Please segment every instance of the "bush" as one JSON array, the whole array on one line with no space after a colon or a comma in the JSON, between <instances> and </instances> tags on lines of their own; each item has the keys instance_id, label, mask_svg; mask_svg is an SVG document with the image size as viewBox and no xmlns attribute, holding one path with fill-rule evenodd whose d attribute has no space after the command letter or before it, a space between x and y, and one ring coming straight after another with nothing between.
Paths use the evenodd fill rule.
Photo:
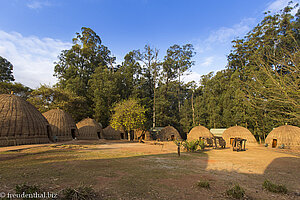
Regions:
<instances>
[{"instance_id":1,"label":"bush","mask_svg":"<svg viewBox=\"0 0 300 200\"><path fill-rule=\"evenodd\" d=\"M101 199L93 189L92 187L88 186L80 186L80 187L73 189L75 188L67 188L61 191L61 192L58 196L60 197L57 199L68 200L92 200Z\"/></svg>"},{"instance_id":2,"label":"bush","mask_svg":"<svg viewBox=\"0 0 300 200\"><path fill-rule=\"evenodd\" d=\"M187 152L193 152L197 150L199 144L199 140L193 140L191 141L184 141L183 140L182 145Z\"/></svg>"},{"instance_id":3,"label":"bush","mask_svg":"<svg viewBox=\"0 0 300 200\"><path fill-rule=\"evenodd\" d=\"M205 188L207 189L210 188L210 185L208 181L198 181L197 184L198 187Z\"/></svg>"},{"instance_id":4,"label":"bush","mask_svg":"<svg viewBox=\"0 0 300 200\"><path fill-rule=\"evenodd\" d=\"M243 197L244 197L245 193L244 189L237 184L238 185L236 185L232 188L226 191L226 194L233 197L234 198L239 199Z\"/></svg>"},{"instance_id":5,"label":"bush","mask_svg":"<svg viewBox=\"0 0 300 200\"><path fill-rule=\"evenodd\" d=\"M206 145L205 146L205 142L202 138L199 142L200 149L203 150L204 150L204 149Z\"/></svg>"},{"instance_id":6,"label":"bush","mask_svg":"<svg viewBox=\"0 0 300 200\"><path fill-rule=\"evenodd\" d=\"M278 193L282 193L286 194L288 190L287 189L285 185L278 185L273 183L268 180L265 180L262 186L263 186L263 188L271 192Z\"/></svg>"}]
</instances>

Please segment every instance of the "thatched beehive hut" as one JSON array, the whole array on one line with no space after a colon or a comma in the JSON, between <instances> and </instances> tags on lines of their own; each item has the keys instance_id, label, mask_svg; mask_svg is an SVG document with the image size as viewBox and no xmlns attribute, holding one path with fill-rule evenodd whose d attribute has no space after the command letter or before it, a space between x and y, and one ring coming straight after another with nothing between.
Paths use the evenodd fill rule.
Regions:
<instances>
[{"instance_id":1,"label":"thatched beehive hut","mask_svg":"<svg viewBox=\"0 0 300 200\"><path fill-rule=\"evenodd\" d=\"M275 148L276 147L283 145L287 147L294 148L299 148L300 146L300 128L295 126L287 125L283 125L272 130L268 135L265 142L271 146Z\"/></svg>"},{"instance_id":2,"label":"thatched beehive hut","mask_svg":"<svg viewBox=\"0 0 300 200\"><path fill-rule=\"evenodd\" d=\"M157 138L158 140L163 141L169 141L178 140L182 140L181 136L177 130L172 126L167 126L165 127L158 133Z\"/></svg>"},{"instance_id":3,"label":"thatched beehive hut","mask_svg":"<svg viewBox=\"0 0 300 200\"><path fill-rule=\"evenodd\" d=\"M126 134L123 132L119 130L116 130L110 126L107 126L107 127L103 129L103 135L105 139L110 140L115 140L126 139Z\"/></svg>"},{"instance_id":4,"label":"thatched beehive hut","mask_svg":"<svg viewBox=\"0 0 300 200\"><path fill-rule=\"evenodd\" d=\"M235 137L242 138L247 140L247 144L257 144L257 142L255 138L251 132L246 128L239 126L234 126L225 130L222 135L223 138L226 142L227 145L232 144L232 142Z\"/></svg>"},{"instance_id":5,"label":"thatched beehive hut","mask_svg":"<svg viewBox=\"0 0 300 200\"><path fill-rule=\"evenodd\" d=\"M6 146L28 144L49 143L50 128L48 122L40 112L31 104L20 97L14 95L2 94L0 96L0 146Z\"/></svg>"},{"instance_id":6,"label":"thatched beehive hut","mask_svg":"<svg viewBox=\"0 0 300 200\"><path fill-rule=\"evenodd\" d=\"M191 130L187 136L187 140L196 140L200 138L212 138L213 136L211 132L205 127L200 125L198 126L197 126L191 129Z\"/></svg>"},{"instance_id":7,"label":"thatched beehive hut","mask_svg":"<svg viewBox=\"0 0 300 200\"><path fill-rule=\"evenodd\" d=\"M97 123L94 119L88 118L82 120L76 124L78 131L78 139L86 139L90 140L99 139L103 138L103 133L102 128L99 123Z\"/></svg>"},{"instance_id":8,"label":"thatched beehive hut","mask_svg":"<svg viewBox=\"0 0 300 200\"><path fill-rule=\"evenodd\" d=\"M50 125L51 129L51 135L50 140L55 141L53 142L60 141L66 141L74 139L78 136L78 131L75 123L71 115L60 109L53 109L42 114L44 115L44 116L48 121Z\"/></svg>"}]
</instances>

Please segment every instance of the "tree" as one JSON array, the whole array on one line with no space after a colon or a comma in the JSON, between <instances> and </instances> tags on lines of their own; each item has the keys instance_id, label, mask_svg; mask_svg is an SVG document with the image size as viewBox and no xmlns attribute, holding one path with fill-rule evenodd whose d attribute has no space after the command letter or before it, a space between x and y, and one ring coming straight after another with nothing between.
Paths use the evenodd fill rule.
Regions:
<instances>
[{"instance_id":1,"label":"tree","mask_svg":"<svg viewBox=\"0 0 300 200\"><path fill-rule=\"evenodd\" d=\"M145 45L143 53L139 50L134 51L136 59L140 61L144 64L144 76L147 80L146 81L148 85L148 89L153 96L153 100L152 119L153 125L151 126L155 127L156 125L156 90L157 80L159 73L160 65L161 65L158 59L158 55L159 51L156 49L152 49L149 45Z\"/></svg>"},{"instance_id":2,"label":"tree","mask_svg":"<svg viewBox=\"0 0 300 200\"><path fill-rule=\"evenodd\" d=\"M13 74L13 66L9 61L4 58L0 56L0 82L8 82L13 81L15 80Z\"/></svg>"},{"instance_id":3,"label":"tree","mask_svg":"<svg viewBox=\"0 0 300 200\"><path fill-rule=\"evenodd\" d=\"M89 116L87 112L88 108L87 109L86 99L83 97L78 96L74 93L68 90L59 88L52 87L45 85L41 85L41 87L33 91L28 99L28 101L36 107L42 113L47 111L53 109L59 108L69 113L70 113L73 118L77 122L86 117Z\"/></svg>"},{"instance_id":4,"label":"tree","mask_svg":"<svg viewBox=\"0 0 300 200\"><path fill-rule=\"evenodd\" d=\"M143 107L139 105L137 100L133 99L127 99L129 100L124 100L116 104L116 106L112 109L113 113L111 121L111 126L115 129L120 130L124 130L128 135L128 139L131 140L133 138L131 134L134 129L142 129L146 120L145 115L145 111L146 111Z\"/></svg>"},{"instance_id":5,"label":"tree","mask_svg":"<svg viewBox=\"0 0 300 200\"><path fill-rule=\"evenodd\" d=\"M7 82L0 82L0 94L10 94L12 93L25 99L27 99L32 91L32 89L28 87L23 85L24 84L13 82L15 83Z\"/></svg>"}]
</instances>

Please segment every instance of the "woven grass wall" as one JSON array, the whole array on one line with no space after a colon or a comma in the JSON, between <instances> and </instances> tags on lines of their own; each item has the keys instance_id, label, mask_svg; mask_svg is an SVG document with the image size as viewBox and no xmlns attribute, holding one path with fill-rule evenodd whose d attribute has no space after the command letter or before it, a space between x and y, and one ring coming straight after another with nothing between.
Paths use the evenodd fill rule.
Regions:
<instances>
[{"instance_id":1,"label":"woven grass wall","mask_svg":"<svg viewBox=\"0 0 300 200\"><path fill-rule=\"evenodd\" d=\"M86 118L76 124L78 131L78 139L84 139L93 140L98 139L104 138L103 135L102 127L93 119L89 118ZM98 132L100 137L100 138L98 136Z\"/></svg>"},{"instance_id":2,"label":"woven grass wall","mask_svg":"<svg viewBox=\"0 0 300 200\"><path fill-rule=\"evenodd\" d=\"M287 147L296 148L300 148L300 128L295 126L287 125L283 125L272 130L268 135L265 142L266 143L270 145L268 146L272 146L273 139L276 139L277 141L277 146L281 146L282 144Z\"/></svg>"},{"instance_id":3,"label":"woven grass wall","mask_svg":"<svg viewBox=\"0 0 300 200\"><path fill-rule=\"evenodd\" d=\"M187 140L196 140L200 138L200 137L203 138L212 138L213 136L211 132L206 127L202 126L198 125L200 126L197 126L191 129L191 130L187 136Z\"/></svg>"},{"instance_id":4,"label":"woven grass wall","mask_svg":"<svg viewBox=\"0 0 300 200\"><path fill-rule=\"evenodd\" d=\"M121 136L122 132L118 130L113 129L111 126L107 126L107 127L103 129L103 135L105 139L110 140L120 140L121 138ZM123 133L125 137L126 137L125 134L126 133Z\"/></svg>"},{"instance_id":5,"label":"woven grass wall","mask_svg":"<svg viewBox=\"0 0 300 200\"><path fill-rule=\"evenodd\" d=\"M257 145L258 144L255 138L251 132L246 128L239 126L234 126L225 130L222 135L223 139L225 140L227 145L230 145L230 138L234 138L237 137L245 139L247 139L247 140L246 144L255 145Z\"/></svg>"},{"instance_id":6,"label":"woven grass wall","mask_svg":"<svg viewBox=\"0 0 300 200\"><path fill-rule=\"evenodd\" d=\"M2 94L0 96L0 146L7 146L29 144L48 143L49 141L47 129L49 125L47 121L39 111L31 104L20 97L14 95Z\"/></svg>"},{"instance_id":7,"label":"woven grass wall","mask_svg":"<svg viewBox=\"0 0 300 200\"><path fill-rule=\"evenodd\" d=\"M72 128L75 132L76 138L78 135L78 131L75 123L72 117L66 112L60 109L53 109L42 114L44 115L44 116L48 121L50 125L51 129L51 135L50 139L53 141L65 141L72 140L73 138L71 132L72 134Z\"/></svg>"},{"instance_id":8,"label":"woven grass wall","mask_svg":"<svg viewBox=\"0 0 300 200\"><path fill-rule=\"evenodd\" d=\"M163 128L158 134L157 139L159 139L161 141L171 141L172 139L177 140L182 140L181 136L177 130L172 126L167 126ZM174 138L171 137L173 136Z\"/></svg>"}]
</instances>

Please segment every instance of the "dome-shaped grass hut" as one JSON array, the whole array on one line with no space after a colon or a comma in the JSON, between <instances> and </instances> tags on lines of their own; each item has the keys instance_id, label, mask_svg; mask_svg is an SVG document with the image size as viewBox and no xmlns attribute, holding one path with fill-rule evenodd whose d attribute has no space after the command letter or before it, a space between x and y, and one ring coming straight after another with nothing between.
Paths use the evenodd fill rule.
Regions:
<instances>
[{"instance_id":1,"label":"dome-shaped grass hut","mask_svg":"<svg viewBox=\"0 0 300 200\"><path fill-rule=\"evenodd\" d=\"M172 126L167 126L165 127L158 133L157 138L158 140L163 141L169 141L178 140L182 140L182 138L178 131Z\"/></svg>"},{"instance_id":2,"label":"dome-shaped grass hut","mask_svg":"<svg viewBox=\"0 0 300 200\"><path fill-rule=\"evenodd\" d=\"M105 139L110 140L115 140L126 139L126 134L123 132L119 130L116 130L110 126L107 126L107 127L103 129L103 135Z\"/></svg>"},{"instance_id":3,"label":"dome-shaped grass hut","mask_svg":"<svg viewBox=\"0 0 300 200\"><path fill-rule=\"evenodd\" d=\"M55 141L53 142L60 141L66 141L74 139L78 136L78 131L75 123L71 115L64 111L60 109L53 109L44 113L43 114L46 119L47 119L50 125L51 129L51 135L50 140Z\"/></svg>"},{"instance_id":4,"label":"dome-shaped grass hut","mask_svg":"<svg viewBox=\"0 0 300 200\"><path fill-rule=\"evenodd\" d=\"M272 130L268 135L265 142L274 148L278 146L284 145L284 146L292 148L300 148L300 128L295 126L287 125L283 125Z\"/></svg>"},{"instance_id":5,"label":"dome-shaped grass hut","mask_svg":"<svg viewBox=\"0 0 300 200\"><path fill-rule=\"evenodd\" d=\"M88 118L82 120L76 124L78 131L78 139L83 139L92 140L99 139L103 138L103 135L102 128L99 123L97 123L94 119Z\"/></svg>"},{"instance_id":6,"label":"dome-shaped grass hut","mask_svg":"<svg viewBox=\"0 0 300 200\"><path fill-rule=\"evenodd\" d=\"M48 123L44 116L31 104L20 97L13 95L5 94L1 94L0 97L0 146L7 146L28 144L49 143L50 128Z\"/></svg>"},{"instance_id":7,"label":"dome-shaped grass hut","mask_svg":"<svg viewBox=\"0 0 300 200\"><path fill-rule=\"evenodd\" d=\"M223 138L226 142L227 145L232 144L233 141L235 137L245 139L247 140L247 144L253 145L257 145L257 142L255 138L251 132L246 128L239 126L234 126L225 130L222 135Z\"/></svg>"},{"instance_id":8,"label":"dome-shaped grass hut","mask_svg":"<svg viewBox=\"0 0 300 200\"><path fill-rule=\"evenodd\" d=\"M191 129L191 130L187 136L187 140L196 140L202 138L213 138L213 136L211 132L205 127L200 125L198 126L197 126Z\"/></svg>"}]
</instances>

